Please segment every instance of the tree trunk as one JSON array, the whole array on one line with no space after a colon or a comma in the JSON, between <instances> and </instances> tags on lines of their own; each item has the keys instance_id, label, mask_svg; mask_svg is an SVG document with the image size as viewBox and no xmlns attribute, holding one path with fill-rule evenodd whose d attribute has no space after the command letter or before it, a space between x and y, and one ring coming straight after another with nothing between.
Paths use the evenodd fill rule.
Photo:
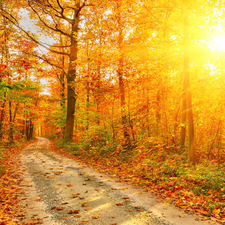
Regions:
<instances>
[{"instance_id":1,"label":"tree trunk","mask_svg":"<svg viewBox=\"0 0 225 225\"><path fill-rule=\"evenodd\" d=\"M192 103L192 97L190 81L190 77L189 68L190 68L189 61L189 35L189 31L188 12L188 8L186 4L185 0L183 2L184 7L183 10L183 16L184 36L183 38L184 42L184 73L185 79L184 83L185 85L187 113L188 121L188 132L189 136L188 145L188 158L190 163L195 164L195 155L194 136L194 124L193 120Z\"/></svg>"},{"instance_id":2,"label":"tree trunk","mask_svg":"<svg viewBox=\"0 0 225 225\"><path fill-rule=\"evenodd\" d=\"M87 113L86 111L87 115L87 118L86 131L88 134L89 126L89 114L90 98L90 83L89 85L90 79L90 69L89 54L89 41L87 38L86 42L87 40L87 47L86 51L87 50L86 54L88 62L87 60L87 88L86 86L87 90L86 106L86 107Z\"/></svg>"},{"instance_id":3,"label":"tree trunk","mask_svg":"<svg viewBox=\"0 0 225 225\"><path fill-rule=\"evenodd\" d=\"M121 9L122 1L119 1L119 3L117 3L118 16L117 18L119 33L119 39L118 43L119 47L119 62L118 69L119 87L120 92L121 110L121 116L123 128L124 137L125 141L125 145L127 148L130 142L130 141L128 129L128 122L126 114L126 110L125 91L124 80L123 76L124 70L124 56L122 44L123 44L123 31L121 17Z\"/></svg>"},{"instance_id":4,"label":"tree trunk","mask_svg":"<svg viewBox=\"0 0 225 225\"><path fill-rule=\"evenodd\" d=\"M6 100L3 100L2 109L0 111L0 142L2 140L3 132L3 124L5 112L5 106Z\"/></svg>"},{"instance_id":5,"label":"tree trunk","mask_svg":"<svg viewBox=\"0 0 225 225\"><path fill-rule=\"evenodd\" d=\"M12 115L12 104L10 100L9 103L9 139L11 144L13 141L13 130Z\"/></svg>"},{"instance_id":6,"label":"tree trunk","mask_svg":"<svg viewBox=\"0 0 225 225\"><path fill-rule=\"evenodd\" d=\"M61 85L60 88L60 92L61 98L60 105L63 113L64 112L65 112L66 105L65 100L65 75L64 71L62 71L59 76L59 80ZM61 57L61 65L64 70L65 67L65 57L63 54ZM65 123L64 125L61 129L61 131L64 137L65 129ZM60 35L60 42L61 46L63 46L63 42L62 35ZM62 49L62 52L64 52L64 49Z\"/></svg>"},{"instance_id":7,"label":"tree trunk","mask_svg":"<svg viewBox=\"0 0 225 225\"><path fill-rule=\"evenodd\" d=\"M78 51L77 48L77 37L78 33L79 15L79 8L80 4L78 3L75 10L74 11L74 17L72 26L71 39L71 43L69 61L69 66L67 78L67 114L65 132L64 141L67 142L72 142L73 138L74 121L74 117L76 100L75 86L76 72L76 64Z\"/></svg>"},{"instance_id":8,"label":"tree trunk","mask_svg":"<svg viewBox=\"0 0 225 225\"><path fill-rule=\"evenodd\" d=\"M157 91L156 100L156 133L158 137L159 135L159 126L161 118L160 110L161 106L160 108L161 100L161 94L160 89ZM160 84L159 83L159 88L160 88Z\"/></svg>"},{"instance_id":9,"label":"tree trunk","mask_svg":"<svg viewBox=\"0 0 225 225\"><path fill-rule=\"evenodd\" d=\"M187 115L186 108L186 85L184 80L183 90L182 103L182 113L181 128L180 143L180 152L183 153L185 146L186 130L186 113Z\"/></svg>"}]
</instances>

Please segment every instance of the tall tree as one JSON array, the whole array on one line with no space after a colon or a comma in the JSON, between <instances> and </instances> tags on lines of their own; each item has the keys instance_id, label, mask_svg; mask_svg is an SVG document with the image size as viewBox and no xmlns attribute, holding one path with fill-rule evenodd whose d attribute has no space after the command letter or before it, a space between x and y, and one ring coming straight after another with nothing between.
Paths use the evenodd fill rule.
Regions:
<instances>
[{"instance_id":1,"label":"tall tree","mask_svg":"<svg viewBox=\"0 0 225 225\"><path fill-rule=\"evenodd\" d=\"M18 28L24 32L31 40L50 51L56 54L64 55L69 57L69 65L68 72L66 77L67 81L67 114L64 139L67 142L72 142L73 137L74 119L75 105L77 96L75 90L75 82L77 71L78 40L78 33L81 9L87 6L86 0L82 1L75 1L63 2L58 0L56 1L50 1L46 0L42 1L34 0L26 0L26 1L33 16L37 19L37 23L40 27L43 32L50 32L54 37L54 34L60 34L70 41L69 45L59 45L51 46L38 40L34 35L22 28L15 16L3 7L1 7L1 14ZM67 51L62 51L63 48L67 48Z\"/></svg>"},{"instance_id":2,"label":"tall tree","mask_svg":"<svg viewBox=\"0 0 225 225\"><path fill-rule=\"evenodd\" d=\"M188 152L189 163L190 162L194 164L195 162L195 156L194 135L194 124L193 120L192 101L192 97L190 81L190 61L189 63L190 57L190 50L189 29L189 4L184 0L183 3L182 13L183 19L183 33L184 51L183 55L184 61L184 87L183 104L183 112L182 121L184 118L184 114L187 110L188 126L188 141L189 139L188 145L189 154ZM184 140L185 136L181 138ZM185 107L185 102L186 104L186 110ZM183 129L184 129L183 127L182 132L184 132Z\"/></svg>"}]
</instances>

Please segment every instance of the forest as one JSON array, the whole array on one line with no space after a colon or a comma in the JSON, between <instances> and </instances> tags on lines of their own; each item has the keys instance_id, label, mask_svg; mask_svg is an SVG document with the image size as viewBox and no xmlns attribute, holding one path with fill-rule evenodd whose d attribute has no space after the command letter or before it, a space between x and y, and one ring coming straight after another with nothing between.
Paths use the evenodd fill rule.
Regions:
<instances>
[{"instance_id":1,"label":"forest","mask_svg":"<svg viewBox=\"0 0 225 225\"><path fill-rule=\"evenodd\" d=\"M83 160L103 171L117 175L126 181L131 181L137 185L152 189L153 193L187 211L194 211L207 217L212 216L222 220L225 216L225 187L224 182L225 168L225 121L224 114L225 102L224 98L225 86L225 2L215 0L148 0L9 0L0 0L0 146L16 146L27 141L33 140L36 135L54 140L59 149ZM189 204L188 199L194 197L197 204ZM2 155L5 148L0 148Z\"/></svg>"}]
</instances>

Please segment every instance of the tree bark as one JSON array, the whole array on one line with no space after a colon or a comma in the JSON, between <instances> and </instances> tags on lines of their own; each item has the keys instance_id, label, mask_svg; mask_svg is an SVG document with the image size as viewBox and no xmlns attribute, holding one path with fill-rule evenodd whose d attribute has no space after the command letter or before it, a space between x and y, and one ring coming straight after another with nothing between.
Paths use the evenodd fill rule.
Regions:
<instances>
[{"instance_id":1,"label":"tree bark","mask_svg":"<svg viewBox=\"0 0 225 225\"><path fill-rule=\"evenodd\" d=\"M183 38L184 42L184 55L183 53L184 59L184 74L185 78L184 85L185 83L186 101L187 110L188 124L188 158L190 163L195 164L195 155L194 136L194 123L193 119L192 102L192 97L190 81L190 75L189 68L190 70L189 59L190 52L189 39L189 29L188 12L188 8L185 0L183 2L183 16L184 36Z\"/></svg>"},{"instance_id":2,"label":"tree bark","mask_svg":"<svg viewBox=\"0 0 225 225\"><path fill-rule=\"evenodd\" d=\"M76 99L75 84L74 84L76 77L76 64L78 51L77 48L78 42L77 44L78 27L79 21L79 17L80 3L78 3L75 10L74 11L74 16L72 26L71 39L71 43L69 59L69 66L67 78L67 106L67 114L65 131L64 140L66 142L72 142L73 138L74 120L75 114L74 116L75 110Z\"/></svg>"},{"instance_id":3,"label":"tree bark","mask_svg":"<svg viewBox=\"0 0 225 225\"><path fill-rule=\"evenodd\" d=\"M180 152L182 153L184 150L185 146L186 130L186 113L187 115L186 108L187 108L186 105L186 88L185 79L184 81L183 89L182 100L182 115L181 126L180 143Z\"/></svg>"},{"instance_id":4,"label":"tree bark","mask_svg":"<svg viewBox=\"0 0 225 225\"><path fill-rule=\"evenodd\" d=\"M126 114L126 104L125 95L124 76L123 78L124 70L124 60L123 45L122 47L123 41L123 31L121 17L121 9L122 1L119 1L117 4L118 15L117 16L117 20L119 32L119 38L118 42L119 52L119 62L118 69L119 87L120 94L121 110L121 116L123 128L123 132L125 141L125 145L127 148L128 144L129 146L130 140L128 129L128 122Z\"/></svg>"}]
</instances>

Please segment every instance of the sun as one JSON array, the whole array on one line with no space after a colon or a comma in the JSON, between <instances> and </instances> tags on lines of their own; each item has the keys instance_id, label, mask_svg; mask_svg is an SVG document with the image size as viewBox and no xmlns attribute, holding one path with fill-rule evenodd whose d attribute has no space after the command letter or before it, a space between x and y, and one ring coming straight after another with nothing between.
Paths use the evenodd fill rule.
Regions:
<instances>
[{"instance_id":1,"label":"sun","mask_svg":"<svg viewBox=\"0 0 225 225\"><path fill-rule=\"evenodd\" d=\"M212 39L212 40L211 42L210 40L209 47L212 51L218 51L225 52L225 36L219 36L221 37L216 37Z\"/></svg>"}]
</instances>

